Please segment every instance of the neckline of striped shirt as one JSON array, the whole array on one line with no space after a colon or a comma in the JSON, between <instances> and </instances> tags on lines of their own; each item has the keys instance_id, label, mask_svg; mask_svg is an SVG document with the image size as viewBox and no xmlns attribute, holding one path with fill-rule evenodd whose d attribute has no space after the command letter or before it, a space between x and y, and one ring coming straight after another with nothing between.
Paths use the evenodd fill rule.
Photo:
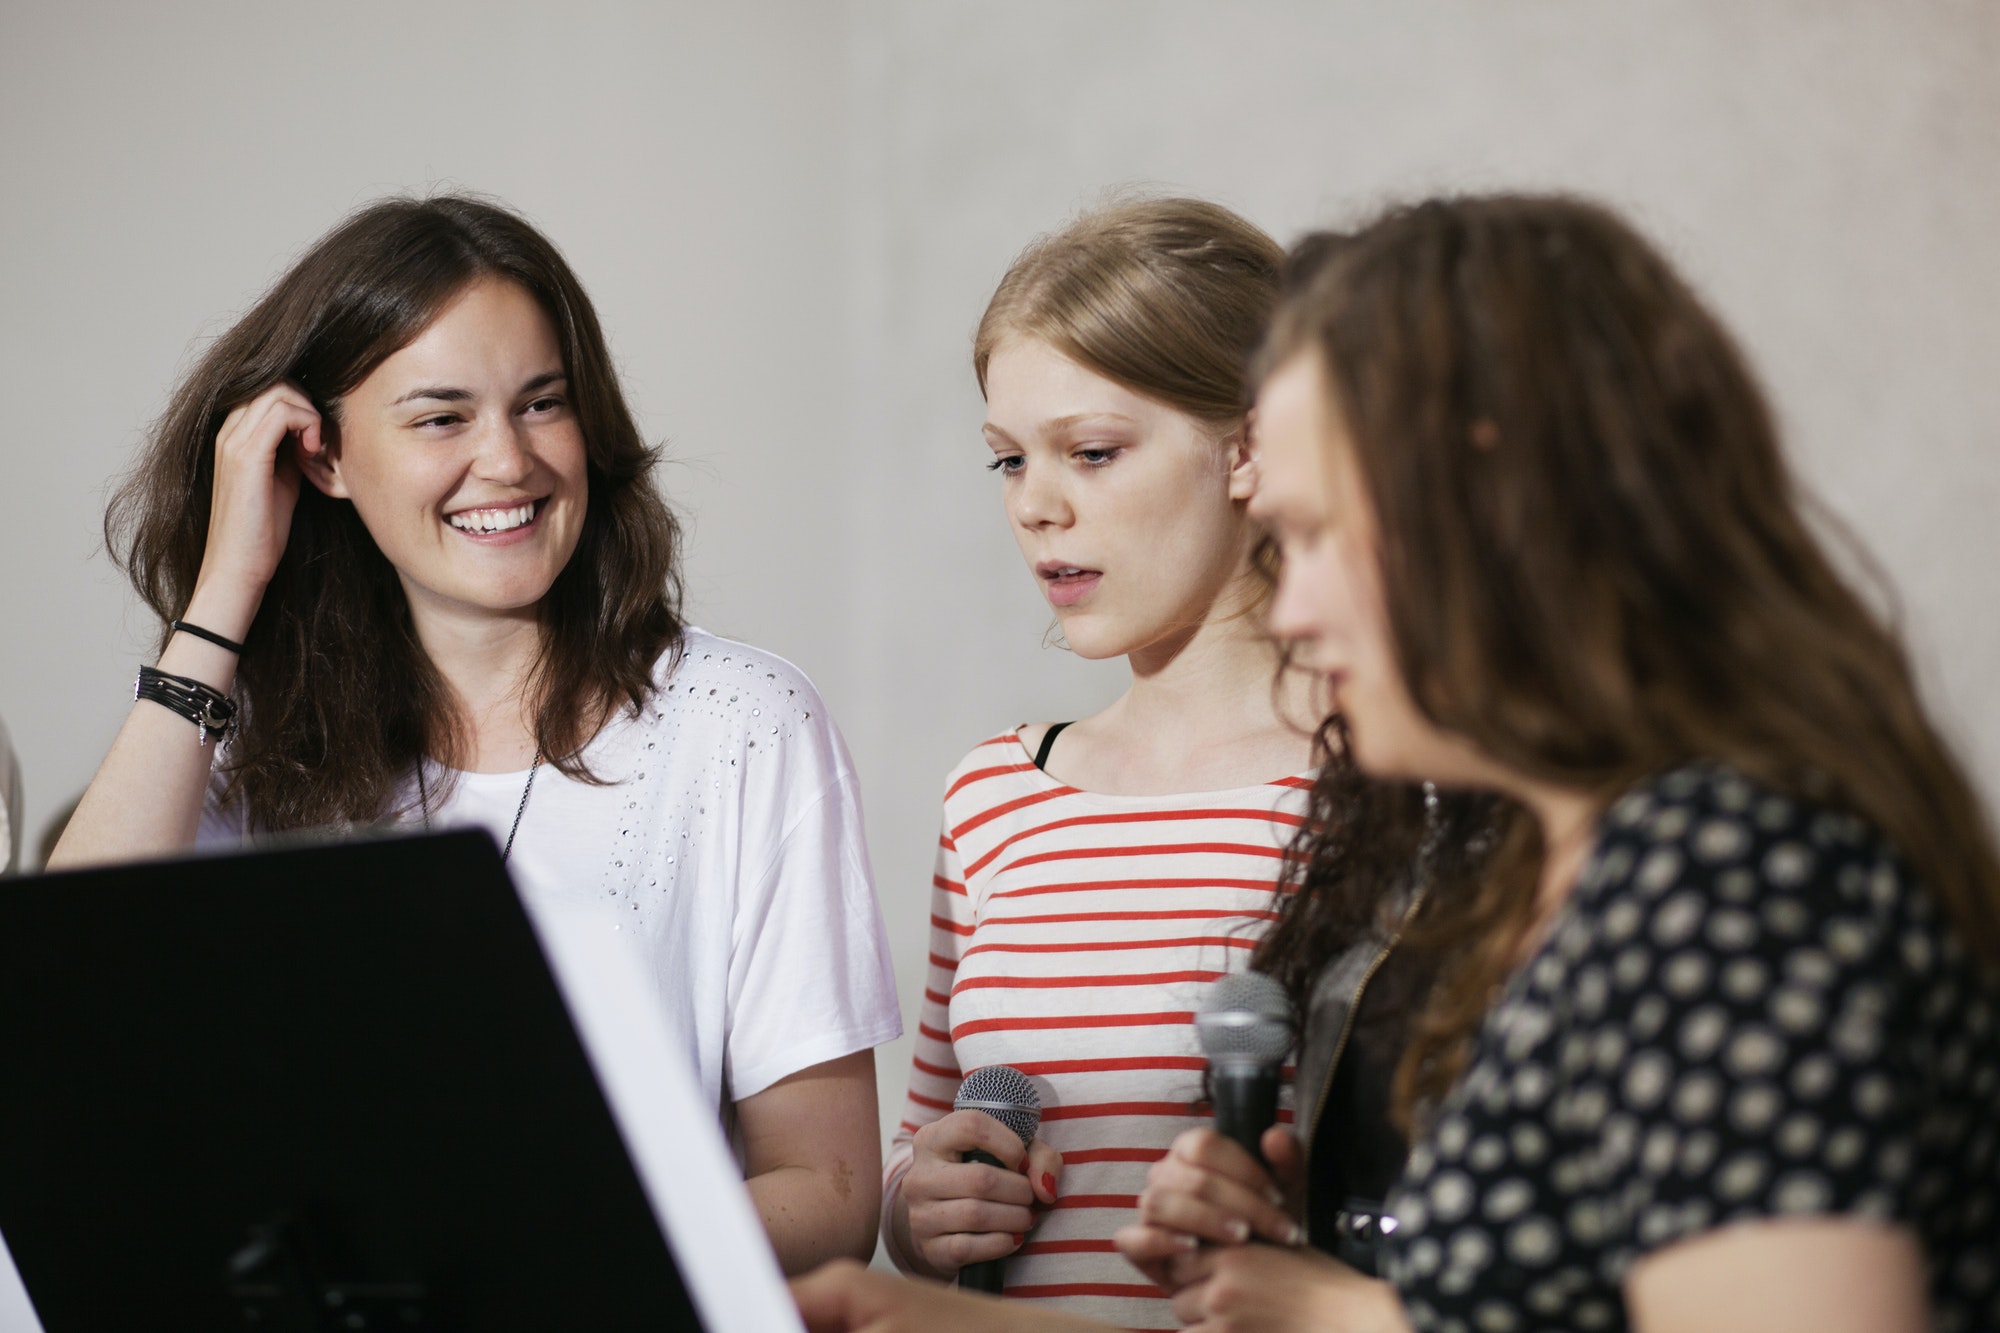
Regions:
<instances>
[{"instance_id":1,"label":"neckline of striped shirt","mask_svg":"<svg viewBox=\"0 0 2000 1333\"><path fill-rule=\"evenodd\" d=\"M1310 790L1318 776L1315 770L1227 788L1143 794L1102 792L1066 784L1035 765L1016 728L981 742L972 753L1003 747L1018 756L961 773L944 792L946 802L974 783L998 777L1019 775L1041 789L1033 799L1073 797L1109 805L1160 803L1171 804L1201 800L1222 802L1234 798L1246 798L1273 786Z\"/></svg>"}]
</instances>

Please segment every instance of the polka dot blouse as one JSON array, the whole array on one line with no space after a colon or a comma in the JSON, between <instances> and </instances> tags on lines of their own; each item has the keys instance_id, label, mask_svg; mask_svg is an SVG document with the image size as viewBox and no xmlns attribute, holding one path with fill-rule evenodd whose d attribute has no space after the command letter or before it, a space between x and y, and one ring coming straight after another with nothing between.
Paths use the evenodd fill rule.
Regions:
<instances>
[{"instance_id":1,"label":"polka dot blouse","mask_svg":"<svg viewBox=\"0 0 2000 1333\"><path fill-rule=\"evenodd\" d=\"M1646 1254L1734 1220L1835 1214L1893 1221L1913 1229L1926 1248L1936 1326L1943 1331L2000 1327L2000 1002L1963 954L1950 926L1883 839L1860 821L1778 795L1727 768L1702 764L1671 771L1626 794L1599 822L1596 849L1546 943L1506 987L1479 1033L1468 1068L1416 1145L1390 1206L1400 1222L1384 1263L1419 1330L1625 1329L1621 1279Z\"/></svg>"}]
</instances>

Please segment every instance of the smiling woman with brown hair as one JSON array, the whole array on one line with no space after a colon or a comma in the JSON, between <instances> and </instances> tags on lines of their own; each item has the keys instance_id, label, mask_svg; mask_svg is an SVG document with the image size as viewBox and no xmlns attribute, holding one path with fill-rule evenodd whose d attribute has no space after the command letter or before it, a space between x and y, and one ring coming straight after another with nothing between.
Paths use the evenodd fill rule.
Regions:
<instances>
[{"instance_id":1,"label":"smiling woman with brown hair","mask_svg":"<svg viewBox=\"0 0 2000 1333\"><path fill-rule=\"evenodd\" d=\"M110 511L106 532L164 629L157 665L140 669L140 696L51 859L58 865L156 855L289 830L467 823L490 829L531 911L591 911L633 943L707 1095L738 1130L752 1193L786 1268L873 1250L874 1195L852 1186L879 1162L871 1049L901 1029L866 858L855 777L839 735L804 675L778 658L682 623L675 520L651 485L655 456L636 431L589 300L556 249L520 217L481 199L447 196L364 207L312 247L188 374Z\"/></svg>"}]
</instances>

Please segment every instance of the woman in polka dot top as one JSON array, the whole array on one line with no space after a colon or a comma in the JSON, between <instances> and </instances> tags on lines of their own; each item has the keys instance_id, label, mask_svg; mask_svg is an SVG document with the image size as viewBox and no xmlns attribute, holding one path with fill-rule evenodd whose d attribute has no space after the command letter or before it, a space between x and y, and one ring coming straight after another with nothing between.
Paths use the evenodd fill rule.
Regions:
<instances>
[{"instance_id":1,"label":"woman in polka dot top","mask_svg":"<svg viewBox=\"0 0 2000 1333\"><path fill-rule=\"evenodd\" d=\"M1272 1301L1324 1328L1746 1330L2000 1328L2000 871L1986 814L1918 703L1902 647L1840 578L1799 515L1765 403L1727 335L1653 249L1604 209L1557 197L1431 201L1316 247L1267 344L1258 407L1261 480L1254 506L1275 526L1286 561L1273 626L1333 682L1358 767L1373 775L1498 792L1502 839L1480 884L1427 899L1407 943L1432 953L1442 975L1397 1072L1398 1103L1416 1131L1384 1256L1385 1284L1285 1252L1233 1253L1175 1307L1184 1318L1228 1310L1234 1328Z\"/></svg>"}]
</instances>

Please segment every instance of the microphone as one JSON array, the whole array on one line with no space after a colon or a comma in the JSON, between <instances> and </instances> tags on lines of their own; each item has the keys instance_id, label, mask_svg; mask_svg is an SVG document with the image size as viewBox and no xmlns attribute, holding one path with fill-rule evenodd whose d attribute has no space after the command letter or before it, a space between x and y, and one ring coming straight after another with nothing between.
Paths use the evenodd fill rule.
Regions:
<instances>
[{"instance_id":1,"label":"microphone","mask_svg":"<svg viewBox=\"0 0 2000 1333\"><path fill-rule=\"evenodd\" d=\"M1028 1076L1009 1065L995 1065L978 1069L964 1079L953 1101L953 1110L977 1110L997 1119L1019 1138L1024 1147L1031 1143L1038 1130L1041 1113L1040 1098ZM968 1264L959 1271L958 1284L961 1288L998 1295L1003 1290L1005 1257ZM974 1148L963 1155L962 1160L998 1167L1003 1164L989 1153Z\"/></svg>"},{"instance_id":2,"label":"microphone","mask_svg":"<svg viewBox=\"0 0 2000 1333\"><path fill-rule=\"evenodd\" d=\"M1206 1057L1217 1131L1243 1146L1261 1164L1265 1164L1259 1144L1262 1133L1275 1123L1282 1061L1293 1043L1289 1002L1282 986L1272 977L1255 971L1228 975L1211 984L1195 1021L1198 1039Z\"/></svg>"}]
</instances>

